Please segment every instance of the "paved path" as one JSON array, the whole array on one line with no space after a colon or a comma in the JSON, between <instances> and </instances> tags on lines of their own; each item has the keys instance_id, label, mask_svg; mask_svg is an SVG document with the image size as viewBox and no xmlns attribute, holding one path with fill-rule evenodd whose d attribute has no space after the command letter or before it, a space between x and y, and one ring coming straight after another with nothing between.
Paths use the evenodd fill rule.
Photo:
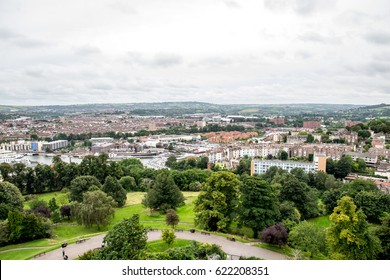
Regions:
<instances>
[{"instance_id":1,"label":"paved path","mask_svg":"<svg viewBox=\"0 0 390 280\"><path fill-rule=\"evenodd\" d=\"M176 237L180 239L194 240L205 243L220 245L222 250L229 255L232 255L248 257L256 257L269 260L282 260L286 259L286 256L266 249L252 246L249 244L236 241L235 242L231 241L224 237L215 235L205 235L198 232L193 233L186 231L181 232L175 232ZM65 252L69 259L75 259L87 251L93 249L101 247L105 234L94 236L81 243L68 245L65 249ZM59 248L33 259L37 260L62 260L62 248ZM148 241L158 240L161 239L161 231L152 231L148 233Z\"/></svg>"}]
</instances>

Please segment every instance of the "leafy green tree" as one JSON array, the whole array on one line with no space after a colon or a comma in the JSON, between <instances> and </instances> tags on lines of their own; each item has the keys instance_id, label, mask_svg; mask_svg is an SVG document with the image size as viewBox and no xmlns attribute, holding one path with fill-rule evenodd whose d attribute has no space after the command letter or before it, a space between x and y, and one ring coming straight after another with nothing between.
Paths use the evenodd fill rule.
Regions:
<instances>
[{"instance_id":1,"label":"leafy green tree","mask_svg":"<svg viewBox=\"0 0 390 280\"><path fill-rule=\"evenodd\" d=\"M339 179L345 178L351 171L352 169L353 160L352 159L350 156L343 156L336 164L335 168L334 169L334 176Z\"/></svg>"},{"instance_id":2,"label":"leafy green tree","mask_svg":"<svg viewBox=\"0 0 390 280\"><path fill-rule=\"evenodd\" d=\"M13 171L13 169L11 165L7 163L1 163L0 166L0 174L5 182L6 181L7 181L12 183L12 179L11 175Z\"/></svg>"},{"instance_id":3,"label":"leafy green tree","mask_svg":"<svg viewBox=\"0 0 390 280\"><path fill-rule=\"evenodd\" d=\"M170 247L172 245L176 238L174 231L169 229L167 229L162 231L162 238L165 243Z\"/></svg>"},{"instance_id":4,"label":"leafy green tree","mask_svg":"<svg viewBox=\"0 0 390 280\"><path fill-rule=\"evenodd\" d=\"M288 158L288 153L286 151L282 150L281 152L280 150L279 159L282 160L287 160Z\"/></svg>"},{"instance_id":5,"label":"leafy green tree","mask_svg":"<svg viewBox=\"0 0 390 280\"><path fill-rule=\"evenodd\" d=\"M335 208L333 214L330 215L331 226L327 229L326 238L330 249L330 253L331 258L337 258L363 260L368 259L375 259L377 255L381 250L380 242L377 236L376 236L369 231L369 226L365 216L362 210L356 211L356 206L351 197L345 196L338 201L338 205Z\"/></svg>"},{"instance_id":6,"label":"leafy green tree","mask_svg":"<svg viewBox=\"0 0 390 280\"><path fill-rule=\"evenodd\" d=\"M354 201L357 207L363 211L367 218L369 222L379 223L381 219L385 214L390 212L390 195L385 193L377 192L373 192L361 191L355 196Z\"/></svg>"},{"instance_id":7,"label":"leafy green tree","mask_svg":"<svg viewBox=\"0 0 390 280\"><path fill-rule=\"evenodd\" d=\"M240 202L238 210L238 219L240 223L251 228L253 230L254 238L258 238L258 233L263 229L274 224L280 214L278 207L278 200L271 187L268 182L258 177L251 177L247 176L243 178L240 190Z\"/></svg>"},{"instance_id":8,"label":"leafy green tree","mask_svg":"<svg viewBox=\"0 0 390 280\"><path fill-rule=\"evenodd\" d=\"M212 174L203 186L201 191L196 201L194 210L195 214L195 224L201 228L213 231L226 231L229 227L232 221L238 205L238 195L240 182L233 173L225 171L220 171Z\"/></svg>"},{"instance_id":9,"label":"leafy green tree","mask_svg":"<svg viewBox=\"0 0 390 280\"><path fill-rule=\"evenodd\" d=\"M175 169L175 166L177 162L177 158L174 156L172 155L168 157L166 161L165 166L169 167L170 168Z\"/></svg>"},{"instance_id":10,"label":"leafy green tree","mask_svg":"<svg viewBox=\"0 0 390 280\"><path fill-rule=\"evenodd\" d=\"M294 175L288 173L283 175L282 181L282 185L279 197L280 201L289 201L293 202L299 211L303 219L306 219L318 216L318 207L317 203L318 197L314 189L310 188L307 184L298 180Z\"/></svg>"},{"instance_id":11,"label":"leafy green tree","mask_svg":"<svg viewBox=\"0 0 390 280\"><path fill-rule=\"evenodd\" d=\"M327 250L325 230L322 228L313 224L304 221L300 223L289 232L289 245L303 252L310 258L317 258L324 259L327 255Z\"/></svg>"},{"instance_id":12,"label":"leafy green tree","mask_svg":"<svg viewBox=\"0 0 390 280\"><path fill-rule=\"evenodd\" d=\"M23 208L23 203L24 199L19 189L14 185L8 182L3 181L5 182L0 182L0 220L4 220L8 218L8 213L11 211L17 210L21 211Z\"/></svg>"},{"instance_id":13,"label":"leafy green tree","mask_svg":"<svg viewBox=\"0 0 390 280\"><path fill-rule=\"evenodd\" d=\"M100 225L104 227L108 225L111 219L114 215L114 208L116 204L112 197L108 196L107 194L100 190L94 191L89 191L83 194L83 202L72 202L71 207L72 216L76 217L78 223L87 226L85 227L90 227L96 224L99 231L100 229Z\"/></svg>"},{"instance_id":14,"label":"leafy green tree","mask_svg":"<svg viewBox=\"0 0 390 280\"><path fill-rule=\"evenodd\" d=\"M313 143L315 139L313 135L312 134L308 134L307 137L306 143Z\"/></svg>"},{"instance_id":15,"label":"leafy green tree","mask_svg":"<svg viewBox=\"0 0 390 280\"><path fill-rule=\"evenodd\" d=\"M142 259L143 250L146 248L147 242L147 230L144 226L140 224L138 215L134 215L130 218L126 218L121 221L114 226L112 230L110 230L104 238L105 247L98 251L97 259L108 260L133 260Z\"/></svg>"},{"instance_id":16,"label":"leafy green tree","mask_svg":"<svg viewBox=\"0 0 390 280\"><path fill-rule=\"evenodd\" d=\"M0 246L2 246L6 245L9 241L9 233L10 235L9 228L9 224L8 220L3 220L5 221L0 221Z\"/></svg>"},{"instance_id":17,"label":"leafy green tree","mask_svg":"<svg viewBox=\"0 0 390 280\"><path fill-rule=\"evenodd\" d=\"M382 219L382 223L381 226L376 229L375 232L381 242L382 246L382 251L378 254L378 259L385 260L390 260L390 215L387 215L386 217Z\"/></svg>"},{"instance_id":18,"label":"leafy green tree","mask_svg":"<svg viewBox=\"0 0 390 280\"><path fill-rule=\"evenodd\" d=\"M250 158L246 156L240 160L238 167L237 165L236 173L240 175L241 175L245 174L250 175L251 171L251 158Z\"/></svg>"},{"instance_id":19,"label":"leafy green tree","mask_svg":"<svg viewBox=\"0 0 390 280\"><path fill-rule=\"evenodd\" d=\"M113 198L119 207L121 207L125 205L127 197L127 195L126 191L121 185L115 177L108 176L105 180L102 190L107 194Z\"/></svg>"},{"instance_id":20,"label":"leafy green tree","mask_svg":"<svg viewBox=\"0 0 390 280\"><path fill-rule=\"evenodd\" d=\"M51 211L53 212L59 209L59 205L58 207L55 197L54 196L51 200L50 198L48 205Z\"/></svg>"},{"instance_id":21,"label":"leafy green tree","mask_svg":"<svg viewBox=\"0 0 390 280\"><path fill-rule=\"evenodd\" d=\"M50 237L52 232L52 225L51 221L40 216L35 215L31 213L25 213L17 210L15 211L9 212L8 216L9 228L9 242L14 243L24 242L37 239Z\"/></svg>"},{"instance_id":22,"label":"leafy green tree","mask_svg":"<svg viewBox=\"0 0 390 280\"><path fill-rule=\"evenodd\" d=\"M326 161L326 173L329 174L334 174L335 172L336 162L331 158L327 158Z\"/></svg>"},{"instance_id":23,"label":"leafy green tree","mask_svg":"<svg viewBox=\"0 0 390 280\"><path fill-rule=\"evenodd\" d=\"M166 213L166 223L167 225L172 227L173 229L179 222L179 217L176 212L176 211L172 209L168 209Z\"/></svg>"},{"instance_id":24,"label":"leafy green tree","mask_svg":"<svg viewBox=\"0 0 390 280\"><path fill-rule=\"evenodd\" d=\"M119 181L122 187L123 188L127 191L137 191L137 186L136 182L134 178L130 176L123 176Z\"/></svg>"},{"instance_id":25,"label":"leafy green tree","mask_svg":"<svg viewBox=\"0 0 390 280\"><path fill-rule=\"evenodd\" d=\"M79 176L72 180L70 187L70 200L72 201L76 201L81 202L83 199L83 193L87 192L92 186L97 186L95 187L101 188L101 185L99 181L96 177L92 176Z\"/></svg>"},{"instance_id":26,"label":"leafy green tree","mask_svg":"<svg viewBox=\"0 0 390 280\"><path fill-rule=\"evenodd\" d=\"M170 174L169 170L162 170L157 176L151 188L149 188L147 193L144 198L142 203L147 207L153 210L161 210L165 211L169 209L175 209L179 206L183 204L184 200L183 195L179 189L176 185L171 175Z\"/></svg>"}]
</instances>

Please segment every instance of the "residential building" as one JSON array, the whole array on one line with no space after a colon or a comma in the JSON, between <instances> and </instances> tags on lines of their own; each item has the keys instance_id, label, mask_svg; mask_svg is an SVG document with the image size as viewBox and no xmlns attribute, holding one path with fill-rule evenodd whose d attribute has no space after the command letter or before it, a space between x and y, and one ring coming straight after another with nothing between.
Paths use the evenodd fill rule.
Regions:
<instances>
[{"instance_id":1,"label":"residential building","mask_svg":"<svg viewBox=\"0 0 390 280\"><path fill-rule=\"evenodd\" d=\"M259 159L252 160L251 169L251 175L258 174L262 174L266 173L269 168L275 166L283 169L289 172L294 168L302 168L306 173L313 172L322 171L326 172L326 157L322 156L315 156L313 162L288 161L274 160L257 160Z\"/></svg>"}]
</instances>

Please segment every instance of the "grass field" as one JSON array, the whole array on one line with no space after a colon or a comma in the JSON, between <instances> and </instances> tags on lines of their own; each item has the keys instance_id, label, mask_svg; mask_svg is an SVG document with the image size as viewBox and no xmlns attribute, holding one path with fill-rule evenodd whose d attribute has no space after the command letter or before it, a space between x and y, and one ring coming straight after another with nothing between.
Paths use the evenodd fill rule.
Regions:
<instances>
[{"instance_id":1,"label":"grass field","mask_svg":"<svg viewBox=\"0 0 390 280\"><path fill-rule=\"evenodd\" d=\"M325 215L327 216L316 217L318 218L309 219L308 222L324 228L328 228L330 226L331 222L329 219L329 215Z\"/></svg>"},{"instance_id":2,"label":"grass field","mask_svg":"<svg viewBox=\"0 0 390 280\"><path fill-rule=\"evenodd\" d=\"M163 240L157 240L149 242L147 246L150 252L163 252L170 248L174 248L183 247L191 244L192 242L191 240L175 239L174 243L169 247Z\"/></svg>"},{"instance_id":3,"label":"grass field","mask_svg":"<svg viewBox=\"0 0 390 280\"><path fill-rule=\"evenodd\" d=\"M145 193L141 192L127 193L127 200L124 207L116 209L114 218L108 226L98 231L96 226L88 228L78 224L74 221L64 221L54 226L52 239L42 239L14 245L5 246L0 248L0 260L19 259L28 259L40 253L58 248L63 242L74 243L77 239L100 234L112 229L114 225L123 219L131 217L134 214L139 214L141 223L146 227L157 229L168 229L165 220L165 215L158 212L151 213L149 209L143 206L141 203ZM197 192L183 192L185 199L185 205L178 208L177 212L179 216L179 223L177 228L187 230L195 227L194 222L194 212L193 214L194 203L199 193ZM53 196L57 201L67 201L68 194L58 192L39 195L35 197L48 202ZM25 204L25 208L29 209L28 200Z\"/></svg>"}]
</instances>

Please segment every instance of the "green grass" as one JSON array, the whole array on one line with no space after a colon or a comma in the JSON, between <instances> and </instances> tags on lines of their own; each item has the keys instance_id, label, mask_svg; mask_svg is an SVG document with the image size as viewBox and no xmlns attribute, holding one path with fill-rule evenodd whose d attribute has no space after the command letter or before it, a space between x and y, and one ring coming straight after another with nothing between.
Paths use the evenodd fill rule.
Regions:
<instances>
[{"instance_id":1,"label":"green grass","mask_svg":"<svg viewBox=\"0 0 390 280\"><path fill-rule=\"evenodd\" d=\"M12 251L4 252L0 252L0 260L21 260L30 259L39 254L53 249L55 248L47 248L45 249L27 249Z\"/></svg>"},{"instance_id":2,"label":"green grass","mask_svg":"<svg viewBox=\"0 0 390 280\"><path fill-rule=\"evenodd\" d=\"M174 248L183 247L191 244L192 242L191 240L175 239L174 243L169 247L163 240L157 240L149 242L147 246L149 251L152 252L163 252L170 248Z\"/></svg>"},{"instance_id":3,"label":"green grass","mask_svg":"<svg viewBox=\"0 0 390 280\"><path fill-rule=\"evenodd\" d=\"M55 192L50 192L52 193L47 193L36 195L34 195L35 198L41 200L42 200L48 203L54 197L56 200L57 205L61 206L69 203L69 193ZM28 200L24 202L24 208L26 209L30 209L30 204L31 200Z\"/></svg>"},{"instance_id":4,"label":"green grass","mask_svg":"<svg viewBox=\"0 0 390 280\"><path fill-rule=\"evenodd\" d=\"M260 244L255 244L254 246L266 249L282 254L289 256L292 256L293 254L293 249L287 246L288 245L280 247L277 245L265 243L258 243Z\"/></svg>"},{"instance_id":5,"label":"green grass","mask_svg":"<svg viewBox=\"0 0 390 280\"><path fill-rule=\"evenodd\" d=\"M323 228L328 228L330 226L331 222L329 219L329 215L325 215L327 216L316 217L318 218L309 219L308 222L316 225Z\"/></svg>"}]
</instances>

